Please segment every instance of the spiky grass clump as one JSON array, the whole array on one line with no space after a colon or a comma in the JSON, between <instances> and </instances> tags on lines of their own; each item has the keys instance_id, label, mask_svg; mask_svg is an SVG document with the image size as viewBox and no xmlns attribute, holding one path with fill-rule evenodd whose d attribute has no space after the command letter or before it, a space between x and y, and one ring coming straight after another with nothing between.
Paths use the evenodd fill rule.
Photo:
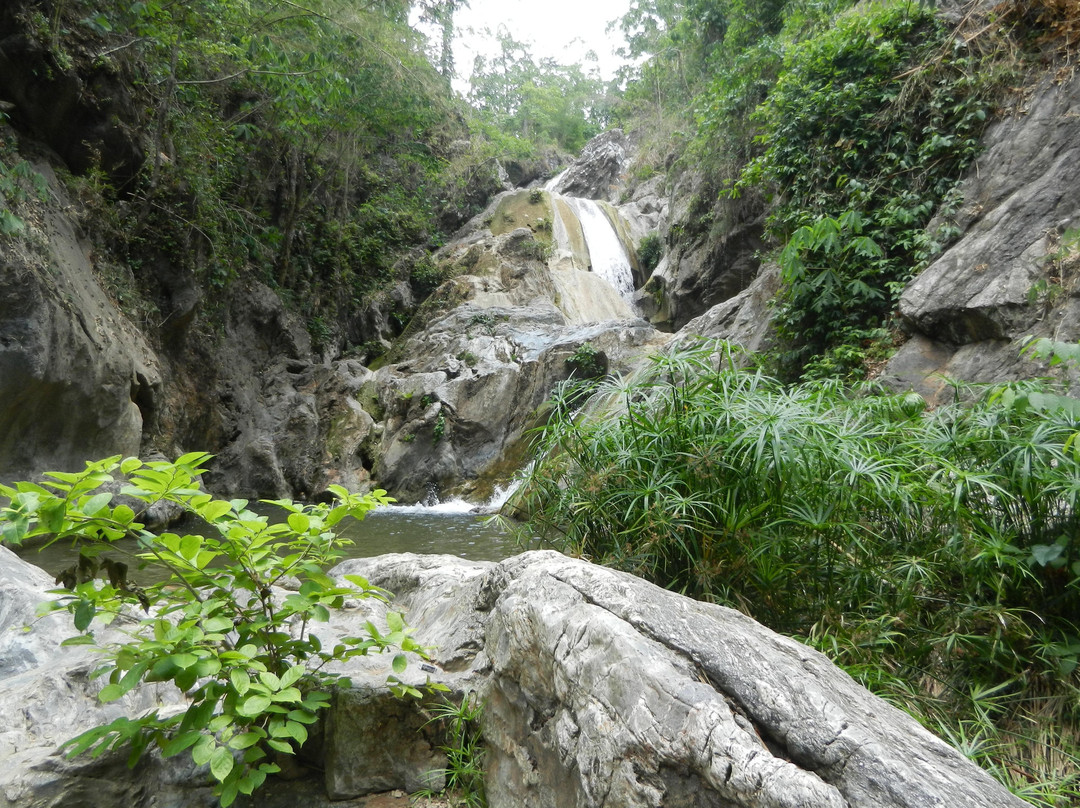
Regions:
<instances>
[{"instance_id":1,"label":"spiky grass clump","mask_svg":"<svg viewBox=\"0 0 1080 808\"><path fill-rule=\"evenodd\" d=\"M1026 405L1030 389L986 390L976 403L926 410L920 397L824 381L788 387L750 366L721 343L656 357L648 370L629 382L609 380L595 387L589 409L602 409L603 417L581 416L582 388L566 387L554 397L554 417L539 437L537 457L520 505L530 516L522 535L637 574L693 596L733 605L778 630L799 636L826 652L873 689L913 712L1030 798L1050 806L1080 794L1076 784L1080 633L1074 621L1080 613L1080 465L1074 439L1080 425L1063 411L1045 412Z\"/></svg>"}]
</instances>

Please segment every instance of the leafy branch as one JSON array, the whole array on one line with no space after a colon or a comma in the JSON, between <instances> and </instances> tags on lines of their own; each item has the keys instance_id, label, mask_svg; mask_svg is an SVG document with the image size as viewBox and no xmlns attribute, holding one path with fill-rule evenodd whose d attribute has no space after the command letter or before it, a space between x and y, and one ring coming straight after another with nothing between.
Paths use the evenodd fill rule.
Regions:
<instances>
[{"instance_id":1,"label":"leafy branch","mask_svg":"<svg viewBox=\"0 0 1080 808\"><path fill-rule=\"evenodd\" d=\"M382 490L361 496L332 485L333 504L301 505L285 500L269 502L287 514L277 523L249 509L247 500L218 500L198 487L209 454L192 452L172 463L115 457L90 463L80 473L48 472L41 483L25 482L0 487L9 504L0 509L0 538L16 545L41 537L47 544L68 540L79 553L79 563L41 612L69 611L79 634L65 641L64 645L96 645L107 660L93 675L107 679L98 696L104 703L120 699L142 683L171 682L186 696L187 708L177 715L161 715L157 709L136 718L125 717L83 733L64 744L68 755L100 755L127 744L131 766L152 743L167 757L189 750L196 765L208 764L223 806L261 786L268 776L280 770L279 757L294 755L308 738L308 728L330 704L330 689L348 684L346 677L325 672L326 665L375 652L396 650L388 683L394 694L418 696L420 691L398 679L408 665L407 653L425 656L398 613L388 613L385 633L369 621L359 636L344 637L328 648L311 629L349 598L385 600L388 593L351 574L340 583L323 572L345 543L334 530L347 516L362 519L372 508L390 501ZM119 481L126 501L148 507L165 501L206 525L207 535L149 531L133 507L104 489ZM164 580L144 586L127 579L127 565L112 558L117 555L155 569ZM120 619L134 622L123 641L96 638L93 627ZM92 576L99 568L108 571L108 582Z\"/></svg>"}]
</instances>

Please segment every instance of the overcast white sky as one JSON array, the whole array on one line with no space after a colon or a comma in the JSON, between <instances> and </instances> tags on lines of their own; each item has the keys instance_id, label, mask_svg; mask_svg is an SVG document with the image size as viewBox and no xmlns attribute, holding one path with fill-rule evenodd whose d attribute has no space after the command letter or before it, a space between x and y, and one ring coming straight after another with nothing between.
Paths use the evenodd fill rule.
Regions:
<instances>
[{"instance_id":1,"label":"overcast white sky","mask_svg":"<svg viewBox=\"0 0 1080 808\"><path fill-rule=\"evenodd\" d=\"M590 49L596 51L603 77L609 80L620 63L613 51L624 44L620 33L614 31L609 37L605 30L608 22L621 18L629 8L630 0L469 0L470 8L460 9L454 18L459 35L453 51L458 75L467 82L475 54L482 44L479 34L487 27L494 31L503 23L515 40L533 43L532 51L534 58L551 57L562 64L583 63L586 52Z\"/></svg>"}]
</instances>

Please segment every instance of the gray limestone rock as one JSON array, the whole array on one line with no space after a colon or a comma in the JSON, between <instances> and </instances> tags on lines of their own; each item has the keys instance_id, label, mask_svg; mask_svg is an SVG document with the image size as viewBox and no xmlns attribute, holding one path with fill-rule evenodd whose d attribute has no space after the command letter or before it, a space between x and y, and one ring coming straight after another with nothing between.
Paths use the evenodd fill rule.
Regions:
<instances>
[{"instance_id":1,"label":"gray limestone rock","mask_svg":"<svg viewBox=\"0 0 1080 808\"><path fill-rule=\"evenodd\" d=\"M987 149L959 187L960 209L948 219L961 231L958 240L907 286L900 299L900 315L918 337L888 365L885 375L898 387L937 386L926 373L946 374L962 380L982 382L1004 381L1032 375L1033 367L1018 360L1019 340L1030 334L1068 341L1080 339L1077 315L1080 269L1080 246L1062 238L1080 225L1080 75L1059 83L1047 78L1021 110L993 125L983 141ZM930 229L948 223L942 216ZM925 339L934 342L933 350L925 348Z\"/></svg>"},{"instance_id":2,"label":"gray limestone rock","mask_svg":"<svg viewBox=\"0 0 1080 808\"><path fill-rule=\"evenodd\" d=\"M70 217L53 205L41 205L27 210L27 230L22 237L5 239L0 248L0 418L0 479L13 479L46 469L79 470L85 460L117 454L138 454L144 425L152 420L160 403L161 373L155 355L141 334L105 295L96 279L88 244L78 236ZM46 166L38 166L54 188L58 182Z\"/></svg>"},{"instance_id":3,"label":"gray limestone rock","mask_svg":"<svg viewBox=\"0 0 1080 808\"><path fill-rule=\"evenodd\" d=\"M772 632L736 611L687 599L630 576L550 552L529 552L496 565L404 555L349 562L341 568L402 593L393 605L402 608L421 639L444 640L454 648L435 657L467 661L484 683L484 732L488 745L487 791L492 808L515 806L692 806L884 808L1003 808L1024 806L977 767L904 714L866 691L816 651ZM448 633L447 626L464 623L464 633Z\"/></svg>"},{"instance_id":4,"label":"gray limestone rock","mask_svg":"<svg viewBox=\"0 0 1080 808\"><path fill-rule=\"evenodd\" d=\"M728 340L749 351L761 351L767 348L773 336L771 302L779 289L780 281L780 268L773 263L762 266L761 271L749 287L733 297L714 306L705 313L687 323L676 335L676 344L685 344L700 337Z\"/></svg>"},{"instance_id":5,"label":"gray limestone rock","mask_svg":"<svg viewBox=\"0 0 1080 808\"><path fill-rule=\"evenodd\" d=\"M628 575L547 551L526 553L497 564L440 556L392 555L345 562L331 572L336 575L357 574L395 594L392 600L347 603L319 633L326 645L372 621L385 626L386 610L401 611L421 644L433 646L430 661L413 660L400 677L413 686L430 679L447 685L453 698L475 691L487 703L482 720L487 749L486 786L491 807L738 806L742 808L1019 808L1024 805L956 751L921 728L913 719L869 693L813 649L771 632L740 613L666 591ZM87 655L47 646L66 626L32 626L6 645L29 641L19 669L0 674L0 802L1 808L192 808L211 804L203 776L181 757L164 762L151 756L130 772L123 767L123 755L65 761L54 751L59 741L116 715L170 702L168 694L144 687L122 701L103 706L95 701ZM444 763L436 748L441 742L424 701L390 702L383 686L390 660L379 655L351 660L337 669L351 677L354 688L341 693L312 756L323 777L270 787L265 805L279 805L284 794L321 807L327 798L348 799L376 790L438 784ZM11 603L0 619L5 634L31 622L27 607L44 585L41 574L0 547L0 603Z\"/></svg>"},{"instance_id":6,"label":"gray limestone rock","mask_svg":"<svg viewBox=\"0 0 1080 808\"><path fill-rule=\"evenodd\" d=\"M643 322L609 282L590 269L589 253L580 230L571 234L574 212L552 193L519 191L501 195L435 257L450 278L425 302L376 375L377 406L382 424L374 475L391 494L402 501L422 501L433 495L466 495L473 501L485 502L496 484L503 484L523 464L528 430L543 423L542 407L556 385L574 373L567 361L585 343L606 356L611 372L624 371L670 338ZM620 222L618 213L609 206L604 213Z\"/></svg>"},{"instance_id":7,"label":"gray limestone rock","mask_svg":"<svg viewBox=\"0 0 1080 808\"><path fill-rule=\"evenodd\" d=\"M605 200L612 203L617 202L621 188L631 161L631 149L629 139L621 130L613 129L602 133L586 144L577 160L563 173L550 184L549 190L565 195L597 200Z\"/></svg>"}]
</instances>

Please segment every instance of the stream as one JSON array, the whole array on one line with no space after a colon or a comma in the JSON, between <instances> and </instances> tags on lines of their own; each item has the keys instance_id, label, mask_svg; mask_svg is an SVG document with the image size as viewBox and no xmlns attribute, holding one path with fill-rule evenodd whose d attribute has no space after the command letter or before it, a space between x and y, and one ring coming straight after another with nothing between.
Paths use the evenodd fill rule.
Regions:
<instances>
[{"instance_id":1,"label":"stream","mask_svg":"<svg viewBox=\"0 0 1080 808\"><path fill-rule=\"evenodd\" d=\"M391 553L448 554L471 560L499 561L520 551L513 537L509 535L487 514L477 514L475 505L459 499L432 505L390 506L379 508L369 513L363 521L347 520L342 525L341 536L351 541L351 545L343 547L344 558L364 558ZM39 551L35 546L25 546L15 549L19 556L54 575L74 564L72 547L67 542L57 542ZM131 578L145 585L154 581L135 570ZM182 524L169 529L182 534L186 530ZM260 507L259 511L268 514L277 509ZM198 528L188 527L193 532Z\"/></svg>"}]
</instances>

